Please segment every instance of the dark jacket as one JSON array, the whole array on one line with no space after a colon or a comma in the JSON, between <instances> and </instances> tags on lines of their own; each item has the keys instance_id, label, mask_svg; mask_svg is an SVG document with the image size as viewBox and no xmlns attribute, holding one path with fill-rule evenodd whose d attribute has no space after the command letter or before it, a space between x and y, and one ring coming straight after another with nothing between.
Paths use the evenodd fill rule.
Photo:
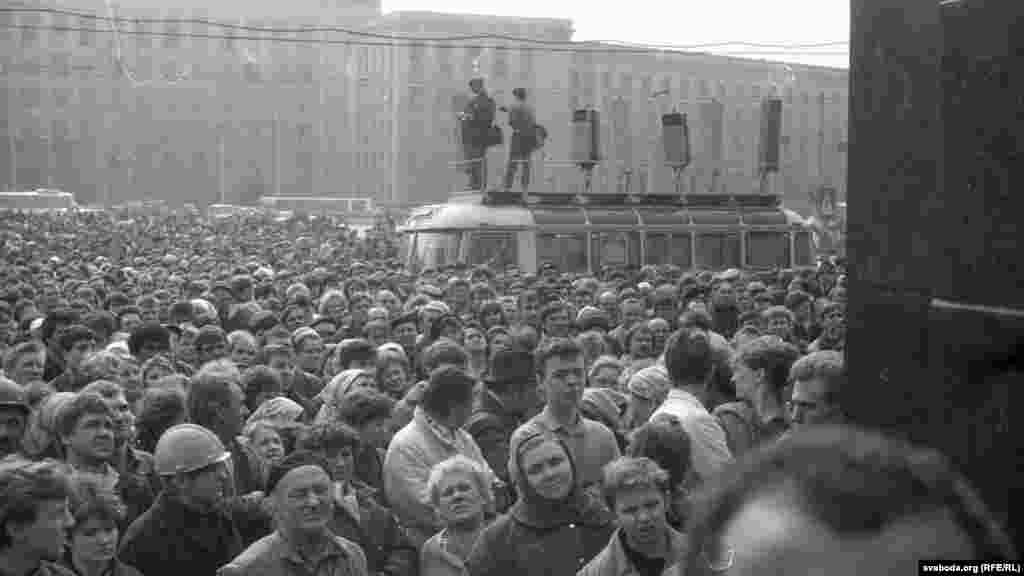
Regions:
<instances>
[{"instance_id":1,"label":"dark jacket","mask_svg":"<svg viewBox=\"0 0 1024 576\"><path fill-rule=\"evenodd\" d=\"M114 557L109 567L103 574L103 576L143 576L138 570L131 566L122 562L118 559ZM61 565L77 576L85 576L76 570L71 558L70 549L66 549Z\"/></svg>"},{"instance_id":2,"label":"dark jacket","mask_svg":"<svg viewBox=\"0 0 1024 576\"><path fill-rule=\"evenodd\" d=\"M463 427L474 439L491 468L499 478L508 485L509 481L507 466L509 456L508 451L512 434L522 423L522 418L508 409L495 394L485 387L481 387L475 399L472 415Z\"/></svg>"},{"instance_id":3,"label":"dark jacket","mask_svg":"<svg viewBox=\"0 0 1024 576\"><path fill-rule=\"evenodd\" d=\"M201 513L188 508L165 492L159 496L153 506L129 526L122 539L119 556L122 561L134 566L146 576L214 576L218 570L243 551L243 541L234 520L224 513L219 512Z\"/></svg>"},{"instance_id":4,"label":"dark jacket","mask_svg":"<svg viewBox=\"0 0 1024 576\"><path fill-rule=\"evenodd\" d=\"M155 473L152 454L126 446L123 447L115 465L119 475L118 492L125 504L126 508L125 524L122 529L126 527L145 512L153 503L161 488L159 478Z\"/></svg>"},{"instance_id":5,"label":"dark jacket","mask_svg":"<svg viewBox=\"0 0 1024 576\"><path fill-rule=\"evenodd\" d=\"M258 491L263 491L266 476L263 463L252 449L236 440L229 446L234 467L234 477L236 494L243 495Z\"/></svg>"},{"instance_id":6,"label":"dark jacket","mask_svg":"<svg viewBox=\"0 0 1024 576\"><path fill-rule=\"evenodd\" d=\"M386 499L383 492L383 468L384 454L375 447L362 442L355 456L355 476L364 484L376 491L376 500L383 505L386 505Z\"/></svg>"},{"instance_id":7,"label":"dark jacket","mask_svg":"<svg viewBox=\"0 0 1024 576\"><path fill-rule=\"evenodd\" d=\"M516 485L520 497L509 512L500 517L481 534L467 562L469 576L561 576L575 574L589 562L606 546L615 528L611 517L599 503L589 498L582 490L575 488L565 500L556 502L540 497L527 483L522 464L522 447L516 455ZM557 440L571 461L571 454L565 444Z\"/></svg>"},{"instance_id":8,"label":"dark jacket","mask_svg":"<svg viewBox=\"0 0 1024 576\"><path fill-rule=\"evenodd\" d=\"M360 546L364 552L369 573L384 576L415 576L417 566L418 552L415 546L408 538L389 509L381 505L376 499L375 489L361 485L354 488L359 509L359 519L355 518L344 506L335 505L330 527L333 533Z\"/></svg>"}]
</instances>

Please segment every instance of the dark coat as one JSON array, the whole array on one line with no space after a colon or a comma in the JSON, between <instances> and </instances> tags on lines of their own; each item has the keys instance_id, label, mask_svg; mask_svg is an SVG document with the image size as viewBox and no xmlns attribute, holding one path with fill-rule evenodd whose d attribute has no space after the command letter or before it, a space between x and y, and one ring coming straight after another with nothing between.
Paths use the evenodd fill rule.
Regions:
<instances>
[{"instance_id":1,"label":"dark coat","mask_svg":"<svg viewBox=\"0 0 1024 576\"><path fill-rule=\"evenodd\" d=\"M135 568L122 562L118 559L114 557L108 570L103 573L103 576L144 576ZM61 563L61 565L77 576L84 576L76 570L71 558L70 549L67 549Z\"/></svg>"},{"instance_id":2,"label":"dark coat","mask_svg":"<svg viewBox=\"0 0 1024 576\"><path fill-rule=\"evenodd\" d=\"M599 518L595 513L592 518L581 517L579 522L544 525L535 523L517 514L514 507L512 512L501 516L481 534L467 563L469 576L561 576L575 574L596 556L607 544L616 527L606 518Z\"/></svg>"},{"instance_id":3,"label":"dark coat","mask_svg":"<svg viewBox=\"0 0 1024 576\"><path fill-rule=\"evenodd\" d=\"M475 399L472 414L463 428L473 437L491 468L500 479L508 485L510 482L507 468L511 435L522 423L521 417L513 413L504 406L498 397L483 386Z\"/></svg>"},{"instance_id":4,"label":"dark coat","mask_svg":"<svg viewBox=\"0 0 1024 576\"><path fill-rule=\"evenodd\" d=\"M369 573L384 576L413 576L417 573L418 550L406 535L389 509L377 502L373 488L360 486L356 488L356 497L359 508L359 516L358 520L342 506L337 504L329 527L333 533L360 546L365 554Z\"/></svg>"},{"instance_id":5,"label":"dark coat","mask_svg":"<svg viewBox=\"0 0 1024 576\"><path fill-rule=\"evenodd\" d=\"M165 493L159 496L153 506L129 526L122 539L119 556L121 560L135 567L146 576L215 576L218 570L243 551L243 541L234 520L226 514L214 512L208 513L199 513L188 508Z\"/></svg>"}]
</instances>

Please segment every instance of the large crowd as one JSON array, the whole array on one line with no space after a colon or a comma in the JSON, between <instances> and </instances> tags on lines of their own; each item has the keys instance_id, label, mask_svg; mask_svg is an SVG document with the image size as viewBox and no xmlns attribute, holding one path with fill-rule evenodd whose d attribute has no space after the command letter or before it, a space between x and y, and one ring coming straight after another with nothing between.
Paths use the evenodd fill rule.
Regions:
<instances>
[{"instance_id":1,"label":"large crowd","mask_svg":"<svg viewBox=\"0 0 1024 576\"><path fill-rule=\"evenodd\" d=\"M671 267L602 270L596 275L566 274L547 264L536 274L453 264L410 273L387 235L359 237L334 221L247 216L208 220L194 214L136 214L124 220L105 214L6 214L0 215L0 573L4 576L298 576L515 576L809 573L901 573L922 558L1014 558L1010 542L956 472L937 455L847 425L843 407L846 279L843 261L825 260L817 268L756 273L739 270L693 272Z\"/></svg>"}]
</instances>

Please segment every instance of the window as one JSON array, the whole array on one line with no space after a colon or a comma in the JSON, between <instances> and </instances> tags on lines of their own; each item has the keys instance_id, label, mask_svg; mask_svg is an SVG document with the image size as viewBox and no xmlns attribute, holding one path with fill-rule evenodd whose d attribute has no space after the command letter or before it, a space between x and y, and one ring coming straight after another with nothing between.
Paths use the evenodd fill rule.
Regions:
<instances>
[{"instance_id":1,"label":"window","mask_svg":"<svg viewBox=\"0 0 1024 576\"><path fill-rule=\"evenodd\" d=\"M709 88L707 80L701 79L699 83L699 98L706 98L710 96Z\"/></svg>"},{"instance_id":2,"label":"window","mask_svg":"<svg viewBox=\"0 0 1024 576\"><path fill-rule=\"evenodd\" d=\"M640 234L636 232L617 232L610 232L592 233L591 238L591 246L594 262L602 265L623 266L639 266L641 262L641 247Z\"/></svg>"},{"instance_id":3,"label":"window","mask_svg":"<svg viewBox=\"0 0 1024 576\"><path fill-rule=\"evenodd\" d=\"M467 248L467 263L471 265L486 265L493 269L501 270L510 265L518 265L516 233L511 231L499 232L474 232L468 235L469 240Z\"/></svg>"},{"instance_id":4,"label":"window","mask_svg":"<svg viewBox=\"0 0 1024 576\"><path fill-rule=\"evenodd\" d=\"M71 66L70 55L66 53L55 53L51 55L51 70L53 74L59 77L68 77L71 73Z\"/></svg>"},{"instance_id":5,"label":"window","mask_svg":"<svg viewBox=\"0 0 1024 576\"><path fill-rule=\"evenodd\" d=\"M26 27L21 30L21 42L23 47L28 47L32 46L38 42L39 32L36 28L40 25L41 16L37 13L27 12L20 15L20 22L16 23Z\"/></svg>"},{"instance_id":6,"label":"window","mask_svg":"<svg viewBox=\"0 0 1024 576\"><path fill-rule=\"evenodd\" d=\"M801 230L795 234L795 266L808 266L813 264L813 257L811 233L807 231Z\"/></svg>"},{"instance_id":7,"label":"window","mask_svg":"<svg viewBox=\"0 0 1024 576\"><path fill-rule=\"evenodd\" d=\"M97 22L83 18L80 18L78 22L79 32L79 46L84 47L89 47L93 46L95 33L94 30L96 28Z\"/></svg>"},{"instance_id":8,"label":"window","mask_svg":"<svg viewBox=\"0 0 1024 576\"><path fill-rule=\"evenodd\" d=\"M150 36L145 22L141 20L135 20L133 24L134 32L134 41L137 48L150 48L151 44Z\"/></svg>"},{"instance_id":9,"label":"window","mask_svg":"<svg viewBox=\"0 0 1024 576\"><path fill-rule=\"evenodd\" d=\"M51 20L53 28L52 34L58 45L62 44L68 35L69 21L69 17L64 14L51 14Z\"/></svg>"},{"instance_id":10,"label":"window","mask_svg":"<svg viewBox=\"0 0 1024 576\"><path fill-rule=\"evenodd\" d=\"M436 268L454 262L458 257L459 237L458 233L436 233L422 232L416 234L414 245L413 266L416 271L428 268Z\"/></svg>"},{"instance_id":11,"label":"window","mask_svg":"<svg viewBox=\"0 0 1024 576\"><path fill-rule=\"evenodd\" d=\"M494 51L493 73L496 79L502 80L508 77L509 71L508 56L508 52L507 48L501 47L497 47Z\"/></svg>"},{"instance_id":12,"label":"window","mask_svg":"<svg viewBox=\"0 0 1024 576\"><path fill-rule=\"evenodd\" d=\"M223 36L222 45L223 49L233 54L237 47L236 37L236 33L235 29L227 26L224 26L221 31L221 35Z\"/></svg>"},{"instance_id":13,"label":"window","mask_svg":"<svg viewBox=\"0 0 1024 576\"><path fill-rule=\"evenodd\" d=\"M738 234L732 233L700 233L697 238L697 268L719 269L733 267L740 267L740 239Z\"/></svg>"},{"instance_id":14,"label":"window","mask_svg":"<svg viewBox=\"0 0 1024 576\"><path fill-rule=\"evenodd\" d=\"M533 80L534 72L534 55L532 50L528 48L520 48L520 75L523 81L527 83L531 82ZM442 50L443 53L446 50Z\"/></svg>"},{"instance_id":15,"label":"window","mask_svg":"<svg viewBox=\"0 0 1024 576\"><path fill-rule=\"evenodd\" d=\"M760 231L750 231L747 237L747 266L754 268L789 268L790 253L789 236L786 232Z\"/></svg>"},{"instance_id":16,"label":"window","mask_svg":"<svg viewBox=\"0 0 1024 576\"><path fill-rule=\"evenodd\" d=\"M436 57L438 62L440 78L451 78L454 74L451 56L451 48L445 47L436 47Z\"/></svg>"},{"instance_id":17,"label":"window","mask_svg":"<svg viewBox=\"0 0 1024 576\"><path fill-rule=\"evenodd\" d=\"M171 49L178 48L181 44L181 40L180 36L181 32L180 24L174 21L166 23L164 31L163 47Z\"/></svg>"},{"instance_id":18,"label":"window","mask_svg":"<svg viewBox=\"0 0 1024 576\"><path fill-rule=\"evenodd\" d=\"M582 233L576 234L540 234L537 238L537 247L538 267L544 263L553 263L560 272L582 272L588 269L586 246L586 235Z\"/></svg>"}]
</instances>

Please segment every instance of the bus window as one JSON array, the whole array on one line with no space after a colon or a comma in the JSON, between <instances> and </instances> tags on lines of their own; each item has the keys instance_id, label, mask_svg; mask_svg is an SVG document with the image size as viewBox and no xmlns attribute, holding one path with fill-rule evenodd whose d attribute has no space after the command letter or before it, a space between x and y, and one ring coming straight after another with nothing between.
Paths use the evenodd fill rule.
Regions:
<instances>
[{"instance_id":1,"label":"bus window","mask_svg":"<svg viewBox=\"0 0 1024 576\"><path fill-rule=\"evenodd\" d=\"M413 240L414 236L411 234L404 234L400 236L399 243L399 261L407 265L411 265L410 256L411 256Z\"/></svg>"},{"instance_id":2,"label":"bus window","mask_svg":"<svg viewBox=\"0 0 1024 576\"><path fill-rule=\"evenodd\" d=\"M750 231L747 237L747 248L746 265L753 268L788 268L790 264L790 255L789 236L787 232L775 231Z\"/></svg>"},{"instance_id":3,"label":"bus window","mask_svg":"<svg viewBox=\"0 0 1024 576\"><path fill-rule=\"evenodd\" d=\"M646 236L645 253L645 263L648 265L663 265L670 262L671 250L671 235L664 233L648 233Z\"/></svg>"},{"instance_id":4,"label":"bus window","mask_svg":"<svg viewBox=\"0 0 1024 576\"><path fill-rule=\"evenodd\" d=\"M518 264L518 254L516 233L512 231L500 232L489 232L474 232L464 236L464 241L468 241L467 251L468 255L467 263L471 265L478 265L482 264L502 270L507 266Z\"/></svg>"},{"instance_id":5,"label":"bus window","mask_svg":"<svg viewBox=\"0 0 1024 576\"><path fill-rule=\"evenodd\" d=\"M560 272L582 272L587 270L587 259L585 235L581 234L539 234L537 240L537 262L538 266L549 262L555 265Z\"/></svg>"},{"instance_id":6,"label":"bus window","mask_svg":"<svg viewBox=\"0 0 1024 576\"><path fill-rule=\"evenodd\" d=\"M641 262L641 244L639 232L596 232L591 235L595 269L604 266L639 266Z\"/></svg>"},{"instance_id":7,"label":"bus window","mask_svg":"<svg viewBox=\"0 0 1024 576\"><path fill-rule=\"evenodd\" d=\"M691 266L691 237L687 234L648 233L646 239L646 258L645 263L649 265L661 265L672 264L688 270Z\"/></svg>"},{"instance_id":8,"label":"bus window","mask_svg":"<svg viewBox=\"0 0 1024 576\"><path fill-rule=\"evenodd\" d=\"M673 234L671 240L671 246L669 254L669 263L676 265L685 270L692 268L692 240L689 234L683 233L681 234Z\"/></svg>"},{"instance_id":9,"label":"bus window","mask_svg":"<svg viewBox=\"0 0 1024 576\"><path fill-rule=\"evenodd\" d=\"M419 271L429 268L437 268L444 265L454 263L458 256L459 234L454 232L421 232L416 235L414 264Z\"/></svg>"},{"instance_id":10,"label":"bus window","mask_svg":"<svg viewBox=\"0 0 1024 576\"><path fill-rule=\"evenodd\" d=\"M812 238L809 232L801 230L795 233L795 266L809 266L813 264Z\"/></svg>"},{"instance_id":11,"label":"bus window","mask_svg":"<svg viewBox=\"0 0 1024 576\"><path fill-rule=\"evenodd\" d=\"M740 239L738 234L732 233L702 233L697 235L697 268L716 269L735 267L740 267Z\"/></svg>"}]
</instances>

